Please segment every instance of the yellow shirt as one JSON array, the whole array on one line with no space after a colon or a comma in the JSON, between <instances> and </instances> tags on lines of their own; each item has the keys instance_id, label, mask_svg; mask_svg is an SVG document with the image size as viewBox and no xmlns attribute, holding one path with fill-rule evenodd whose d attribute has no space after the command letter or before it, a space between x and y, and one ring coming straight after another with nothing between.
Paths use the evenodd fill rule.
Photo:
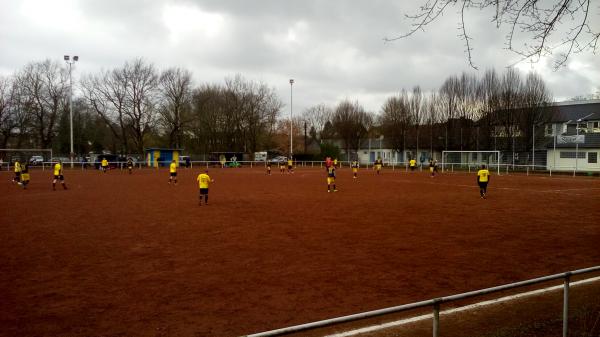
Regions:
<instances>
[{"instance_id":1,"label":"yellow shirt","mask_svg":"<svg viewBox=\"0 0 600 337\"><path fill-rule=\"evenodd\" d=\"M61 174L61 165L60 163L56 163L54 167L54 175L56 175L57 176Z\"/></svg>"},{"instance_id":2,"label":"yellow shirt","mask_svg":"<svg viewBox=\"0 0 600 337\"><path fill-rule=\"evenodd\" d=\"M105 159L103 159L101 163L102 166L104 167L108 166L108 161Z\"/></svg>"},{"instance_id":3,"label":"yellow shirt","mask_svg":"<svg viewBox=\"0 0 600 337\"><path fill-rule=\"evenodd\" d=\"M199 183L199 188L202 189L207 189L209 188L209 184L211 181L211 179L208 174L204 173L202 173L198 175L197 180Z\"/></svg>"},{"instance_id":4,"label":"yellow shirt","mask_svg":"<svg viewBox=\"0 0 600 337\"><path fill-rule=\"evenodd\" d=\"M19 162L15 162L14 168L14 172L16 173L20 173L21 171L21 166Z\"/></svg>"},{"instance_id":5,"label":"yellow shirt","mask_svg":"<svg viewBox=\"0 0 600 337\"><path fill-rule=\"evenodd\" d=\"M411 168L412 166L416 166L416 160L412 159L411 158L410 163Z\"/></svg>"},{"instance_id":6,"label":"yellow shirt","mask_svg":"<svg viewBox=\"0 0 600 337\"><path fill-rule=\"evenodd\" d=\"M177 166L176 163L171 163L170 166L170 173L176 173Z\"/></svg>"},{"instance_id":7,"label":"yellow shirt","mask_svg":"<svg viewBox=\"0 0 600 337\"><path fill-rule=\"evenodd\" d=\"M490 173L489 170L485 169L480 169L477 174L479 183L480 182L488 182Z\"/></svg>"},{"instance_id":8,"label":"yellow shirt","mask_svg":"<svg viewBox=\"0 0 600 337\"><path fill-rule=\"evenodd\" d=\"M291 159L287 161L288 166L292 166L293 165L293 161Z\"/></svg>"}]
</instances>

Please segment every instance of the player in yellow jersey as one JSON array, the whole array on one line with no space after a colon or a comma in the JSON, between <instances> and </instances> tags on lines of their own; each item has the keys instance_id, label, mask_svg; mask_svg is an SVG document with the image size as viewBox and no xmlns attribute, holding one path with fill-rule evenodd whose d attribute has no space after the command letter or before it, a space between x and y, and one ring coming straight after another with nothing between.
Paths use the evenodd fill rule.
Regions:
<instances>
[{"instance_id":1,"label":"player in yellow jersey","mask_svg":"<svg viewBox=\"0 0 600 337\"><path fill-rule=\"evenodd\" d=\"M416 169L417 165L417 163L415 159L413 157L411 160L410 158L409 164L410 170L413 171Z\"/></svg>"},{"instance_id":2,"label":"player in yellow jersey","mask_svg":"<svg viewBox=\"0 0 600 337\"><path fill-rule=\"evenodd\" d=\"M480 190L480 196L482 199L486 199L487 187L488 184L490 179L490 173L487 169L485 164L483 164L482 166L481 164L481 168L477 173L477 180Z\"/></svg>"},{"instance_id":3,"label":"player in yellow jersey","mask_svg":"<svg viewBox=\"0 0 600 337\"><path fill-rule=\"evenodd\" d=\"M378 157L374 164L377 173L379 176L382 167L383 165L382 159L379 157Z\"/></svg>"},{"instance_id":4,"label":"player in yellow jersey","mask_svg":"<svg viewBox=\"0 0 600 337\"><path fill-rule=\"evenodd\" d=\"M208 170L205 170L204 172L198 175L197 180L197 181L199 185L199 206L201 206L203 197L204 195L204 201L207 206L208 202L208 198L209 186L211 182L215 182L212 180L208 174Z\"/></svg>"},{"instance_id":5,"label":"player in yellow jersey","mask_svg":"<svg viewBox=\"0 0 600 337\"><path fill-rule=\"evenodd\" d=\"M338 159L336 158L335 157L333 161L333 165L337 170L338 166Z\"/></svg>"},{"instance_id":6,"label":"player in yellow jersey","mask_svg":"<svg viewBox=\"0 0 600 337\"><path fill-rule=\"evenodd\" d=\"M101 162L101 168L104 174L105 173L106 173L109 167L109 164L107 159L105 158L103 158Z\"/></svg>"},{"instance_id":7,"label":"player in yellow jersey","mask_svg":"<svg viewBox=\"0 0 600 337\"><path fill-rule=\"evenodd\" d=\"M328 193L331 192L332 188L333 192L337 192L336 184L335 180L336 176L335 171L335 167L336 166L332 165L326 168L327 174L327 180L328 190L327 188Z\"/></svg>"},{"instance_id":8,"label":"player in yellow jersey","mask_svg":"<svg viewBox=\"0 0 600 337\"><path fill-rule=\"evenodd\" d=\"M353 179L357 179L357 175L359 167L359 165L358 161L354 160L351 164L353 175Z\"/></svg>"},{"instance_id":9,"label":"player in yellow jersey","mask_svg":"<svg viewBox=\"0 0 600 337\"><path fill-rule=\"evenodd\" d=\"M15 182L19 184L20 186L21 182L21 172L22 168L20 163L17 159L14 164L14 169L15 177L13 178L13 182Z\"/></svg>"},{"instance_id":10,"label":"player in yellow jersey","mask_svg":"<svg viewBox=\"0 0 600 337\"><path fill-rule=\"evenodd\" d=\"M21 173L20 178L21 186L25 189L27 188L27 184L28 184L30 180L30 176L28 171L28 167L27 163L23 163L21 166Z\"/></svg>"},{"instance_id":11,"label":"player in yellow jersey","mask_svg":"<svg viewBox=\"0 0 600 337\"><path fill-rule=\"evenodd\" d=\"M173 181L175 186L177 183L177 165L175 160L172 160L169 167L170 176L169 179L169 183L170 185Z\"/></svg>"},{"instance_id":12,"label":"player in yellow jersey","mask_svg":"<svg viewBox=\"0 0 600 337\"><path fill-rule=\"evenodd\" d=\"M293 161L291 157L287 160L287 172L289 173L293 173Z\"/></svg>"},{"instance_id":13,"label":"player in yellow jersey","mask_svg":"<svg viewBox=\"0 0 600 337\"><path fill-rule=\"evenodd\" d=\"M52 187L54 191L55 189L56 182L60 180L61 184L66 191L67 187L65 184L62 169L62 163L63 162L59 161L54 165L54 178L52 183Z\"/></svg>"}]
</instances>

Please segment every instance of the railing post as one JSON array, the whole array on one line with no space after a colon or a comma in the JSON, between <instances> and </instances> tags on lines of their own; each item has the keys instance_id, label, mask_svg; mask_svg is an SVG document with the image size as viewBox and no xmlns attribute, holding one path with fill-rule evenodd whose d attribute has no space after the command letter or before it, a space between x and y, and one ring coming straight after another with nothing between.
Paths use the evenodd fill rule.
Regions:
<instances>
[{"instance_id":1,"label":"railing post","mask_svg":"<svg viewBox=\"0 0 600 337\"><path fill-rule=\"evenodd\" d=\"M568 271L565 275L564 284L564 288L563 309L563 331L562 335L563 337L567 337L568 333L568 317L569 295L569 289L570 277L571 273L569 272Z\"/></svg>"},{"instance_id":2,"label":"railing post","mask_svg":"<svg viewBox=\"0 0 600 337\"><path fill-rule=\"evenodd\" d=\"M433 307L433 337L439 337L439 314L440 306L438 300L435 300Z\"/></svg>"}]
</instances>

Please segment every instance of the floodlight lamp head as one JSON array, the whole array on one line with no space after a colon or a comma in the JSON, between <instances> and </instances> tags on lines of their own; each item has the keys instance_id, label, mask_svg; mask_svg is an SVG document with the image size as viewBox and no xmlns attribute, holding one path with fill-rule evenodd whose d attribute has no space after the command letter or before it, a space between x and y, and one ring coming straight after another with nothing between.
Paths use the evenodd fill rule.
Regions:
<instances>
[{"instance_id":1,"label":"floodlight lamp head","mask_svg":"<svg viewBox=\"0 0 600 337\"><path fill-rule=\"evenodd\" d=\"M74 56L73 59L76 63L77 62L79 58L78 56Z\"/></svg>"},{"instance_id":2,"label":"floodlight lamp head","mask_svg":"<svg viewBox=\"0 0 600 337\"><path fill-rule=\"evenodd\" d=\"M64 55L64 61L69 61L70 60L70 56L68 55Z\"/></svg>"},{"instance_id":3,"label":"floodlight lamp head","mask_svg":"<svg viewBox=\"0 0 600 337\"><path fill-rule=\"evenodd\" d=\"M294 82L294 79L290 79L289 82L291 84L295 83Z\"/></svg>"}]
</instances>

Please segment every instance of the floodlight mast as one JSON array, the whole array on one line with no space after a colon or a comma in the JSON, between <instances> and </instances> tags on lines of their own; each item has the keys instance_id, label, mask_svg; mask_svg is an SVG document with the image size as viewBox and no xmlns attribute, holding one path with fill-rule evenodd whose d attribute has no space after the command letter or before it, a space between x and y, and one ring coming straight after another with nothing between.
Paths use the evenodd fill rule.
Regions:
<instances>
[{"instance_id":1,"label":"floodlight mast","mask_svg":"<svg viewBox=\"0 0 600 337\"><path fill-rule=\"evenodd\" d=\"M79 60L79 56L73 56L72 62L69 55L64 55L64 61L68 64L69 68L69 80L70 86L69 84L70 89L69 98L69 108L70 130L70 160L71 168L75 167L74 166L74 155L73 132L73 102L72 97L73 97L72 74L72 65Z\"/></svg>"},{"instance_id":2,"label":"floodlight mast","mask_svg":"<svg viewBox=\"0 0 600 337\"><path fill-rule=\"evenodd\" d=\"M290 85L290 153L289 160L292 160L293 156L293 89L294 79L290 79L289 81Z\"/></svg>"}]
</instances>

